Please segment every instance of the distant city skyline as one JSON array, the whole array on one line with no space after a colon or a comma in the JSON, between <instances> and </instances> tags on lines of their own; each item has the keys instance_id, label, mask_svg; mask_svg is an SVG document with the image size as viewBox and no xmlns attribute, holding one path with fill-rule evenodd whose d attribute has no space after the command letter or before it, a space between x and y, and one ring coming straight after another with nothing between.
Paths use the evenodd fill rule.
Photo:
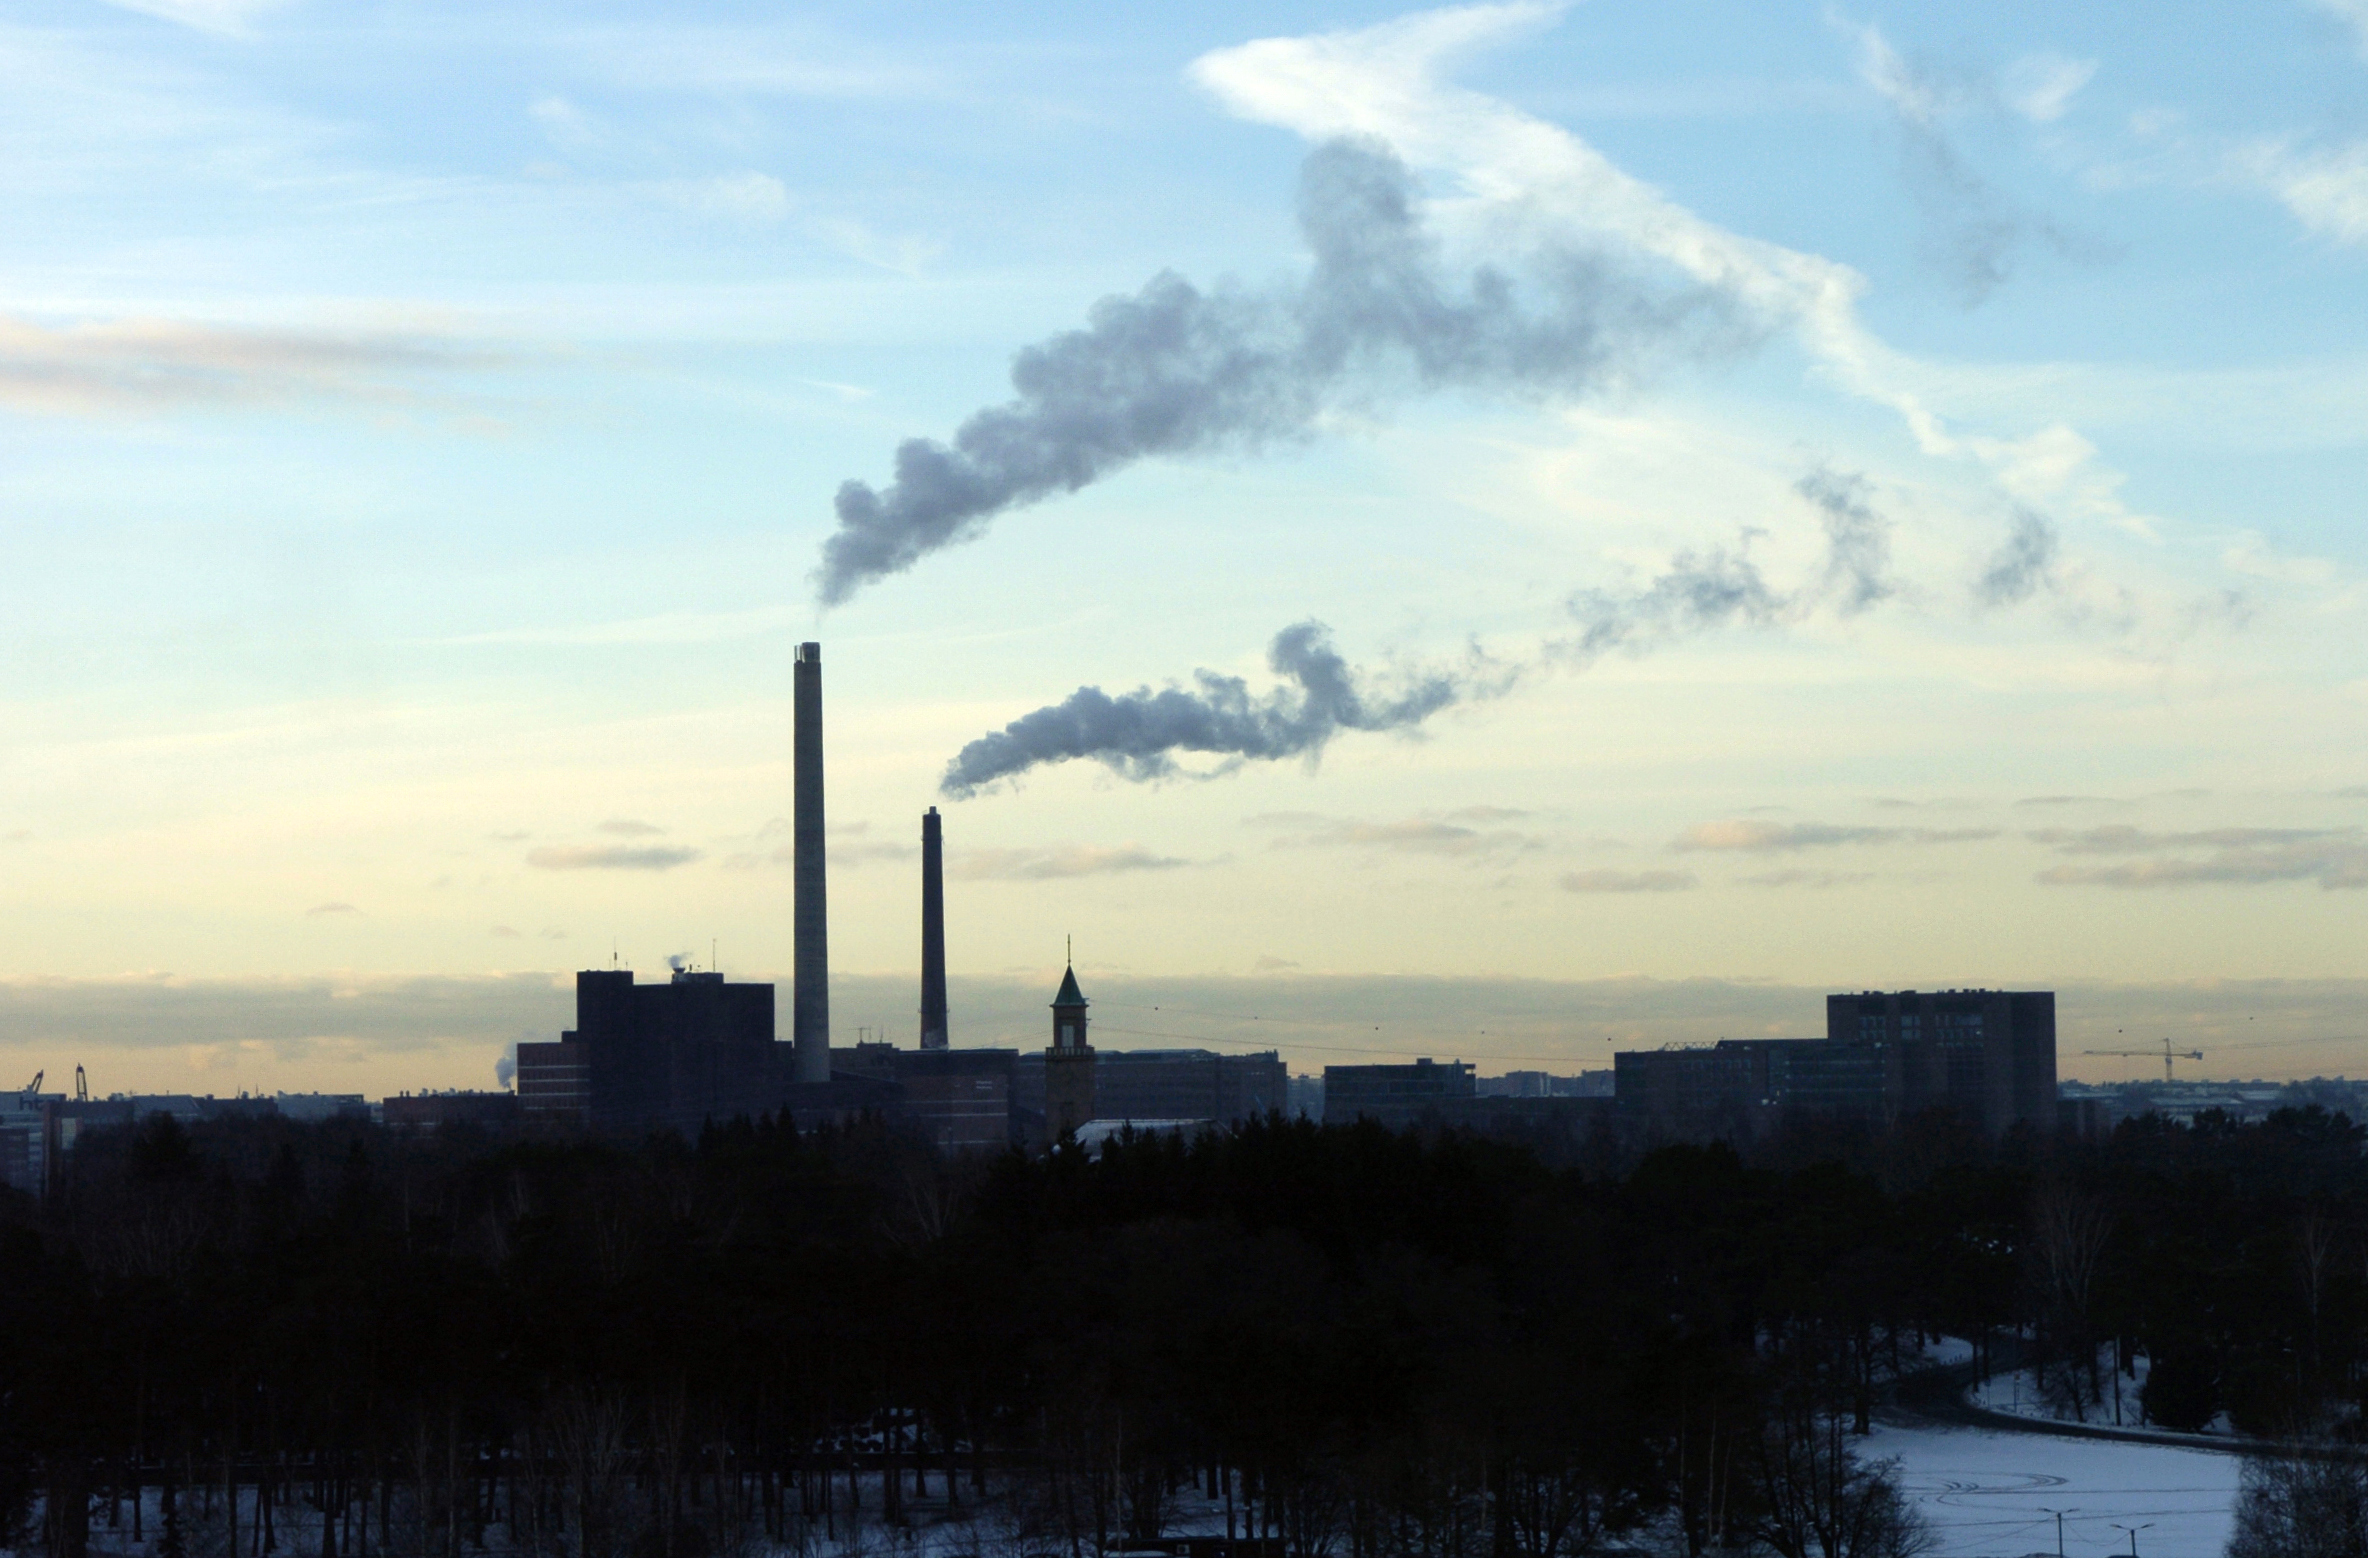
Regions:
<instances>
[{"instance_id":1,"label":"distant city skyline","mask_svg":"<svg viewBox=\"0 0 2368 1558\"><path fill-rule=\"evenodd\" d=\"M1801 5L1209 6L1132 15L850 7L367 8L337 0L36 0L0 26L0 184L18 217L0 251L0 491L13 545L0 610L0 1067L88 1069L108 1090L393 1090L487 1084L504 1045L556 1034L574 969L685 956L789 988L792 646L828 648L833 1033L917 1039L920 813L942 811L954 1042L1033 1042L1068 933L1096 999L1202 1005L1206 1020L1128 1026L1272 1046L1303 1071L1343 1044L1521 1070L1600 1068L1618 1043L1813 1032L1827 991L1966 983L2059 990L2065 1077L2143 1076L2078 1052L2169 1038L2207 1051L2198 1076L2368 1075L2368 531L2368 315L2368 24L2355 4L2173 5L2128 18L2014 4L1962 15Z\"/></svg>"}]
</instances>

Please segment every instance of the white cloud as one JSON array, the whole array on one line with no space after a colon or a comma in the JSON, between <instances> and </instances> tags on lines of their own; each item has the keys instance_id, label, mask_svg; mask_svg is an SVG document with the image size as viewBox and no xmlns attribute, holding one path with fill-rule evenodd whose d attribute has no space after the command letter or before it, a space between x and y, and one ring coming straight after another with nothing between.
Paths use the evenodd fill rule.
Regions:
<instances>
[{"instance_id":1,"label":"white cloud","mask_svg":"<svg viewBox=\"0 0 2368 1558\"><path fill-rule=\"evenodd\" d=\"M596 143L602 138L587 116L569 100L555 93L538 98L530 106L528 111L554 145L577 150Z\"/></svg>"},{"instance_id":2,"label":"white cloud","mask_svg":"<svg viewBox=\"0 0 2368 1558\"><path fill-rule=\"evenodd\" d=\"M1936 78L1909 65L1874 26L1853 27L1837 23L1856 36L1859 49L1858 70L1862 79L1889 102L1899 114L1911 124L1928 127L1936 121L1949 103Z\"/></svg>"},{"instance_id":3,"label":"white cloud","mask_svg":"<svg viewBox=\"0 0 2368 1558\"><path fill-rule=\"evenodd\" d=\"M1414 817L1382 822L1351 818L1332 818L1310 813L1274 813L1248 819L1253 826L1272 826L1292 830L1274 841L1274 847L1355 847L1462 858L1525 852L1539 848L1541 840L1507 828L1477 828L1434 817ZM1521 814L1484 806L1452 814L1469 820L1487 822Z\"/></svg>"},{"instance_id":4,"label":"white cloud","mask_svg":"<svg viewBox=\"0 0 2368 1558\"><path fill-rule=\"evenodd\" d=\"M1256 41L1206 54L1190 67L1191 78L1239 117L1287 128L1313 141L1356 135L1380 139L1418 168L1444 175L1459 193L1436 203L1444 226L1458 219L1500 243L1524 234L1604 248L1673 267L1766 328L1789 330L1830 383L1897 413L1924 454L2013 467L2028 458L2024 436L1977 436L1952 430L1930 397L1950 382L1950 370L1905 356L1868 329L1857 311L1867 278L1845 263L1739 234L1709 222L1626 172L1570 130L1440 79L1442 68L1461 54L1515 39L1560 15L1561 7L1504 3L1431 11L1359 31ZM1945 105L1943 90L1920 79L1878 35L1862 29L1863 66L1907 118L1938 113ZM2082 495L2110 521L2121 519L2117 474L2098 470L2084 448ZM2068 428L2037 433L2063 451Z\"/></svg>"},{"instance_id":5,"label":"white cloud","mask_svg":"<svg viewBox=\"0 0 2368 1558\"><path fill-rule=\"evenodd\" d=\"M868 99L917 95L933 90L937 79L906 61L862 57L861 51L836 40L777 28L671 27L609 27L581 33L572 40L573 53L623 86L638 90L665 89L829 99Z\"/></svg>"},{"instance_id":6,"label":"white cloud","mask_svg":"<svg viewBox=\"0 0 2368 1558\"><path fill-rule=\"evenodd\" d=\"M1772 822L1764 820L1725 820L1698 824L1686 830L1671 845L1677 850L1765 853L1803 849L1875 844L1933 844L1981 841L1997 837L1996 829L1910 829L1878 826Z\"/></svg>"},{"instance_id":7,"label":"white cloud","mask_svg":"<svg viewBox=\"0 0 2368 1558\"><path fill-rule=\"evenodd\" d=\"M832 217L818 220L814 226L823 239L839 251L863 263L898 275L915 276L941 251L941 244L909 235L881 235L867 225L851 218Z\"/></svg>"},{"instance_id":8,"label":"white cloud","mask_svg":"<svg viewBox=\"0 0 2368 1558\"><path fill-rule=\"evenodd\" d=\"M255 19L272 10L280 9L288 0L106 0L117 7L204 31L233 36L246 33Z\"/></svg>"},{"instance_id":9,"label":"white cloud","mask_svg":"<svg viewBox=\"0 0 2368 1558\"><path fill-rule=\"evenodd\" d=\"M2095 60L2076 60L2050 53L2038 53L2021 58L2008 69L2002 83L2002 94L2009 108L2035 123L2050 123L2064 116L2078 92L2092 79L2098 67Z\"/></svg>"},{"instance_id":10,"label":"white cloud","mask_svg":"<svg viewBox=\"0 0 2368 1558\"><path fill-rule=\"evenodd\" d=\"M948 865L948 874L962 880L1051 880L1182 867L1191 863L1183 859L1159 855L1140 846L1131 844L1116 847L1080 845L1017 849L982 849L959 852Z\"/></svg>"},{"instance_id":11,"label":"white cloud","mask_svg":"<svg viewBox=\"0 0 2368 1558\"><path fill-rule=\"evenodd\" d=\"M425 405L432 398L405 382L418 375L497 366L506 360L500 354L429 335L228 327L157 318L129 318L53 326L0 314L0 406L36 413L88 414L291 401Z\"/></svg>"},{"instance_id":12,"label":"white cloud","mask_svg":"<svg viewBox=\"0 0 2368 1558\"><path fill-rule=\"evenodd\" d=\"M2315 0L2319 8L2344 21L2354 29L2362 55L2368 58L2368 0Z\"/></svg>"},{"instance_id":13,"label":"white cloud","mask_svg":"<svg viewBox=\"0 0 2368 1558\"><path fill-rule=\"evenodd\" d=\"M757 222L778 221L787 215L793 203L786 185L776 177L753 169L699 179L668 181L654 187L661 197L696 214L733 220Z\"/></svg>"},{"instance_id":14,"label":"white cloud","mask_svg":"<svg viewBox=\"0 0 2368 1558\"><path fill-rule=\"evenodd\" d=\"M701 851L692 848L669 846L545 846L530 851L526 858L528 865L547 870L613 869L661 871L700 859Z\"/></svg>"},{"instance_id":15,"label":"white cloud","mask_svg":"<svg viewBox=\"0 0 2368 1558\"><path fill-rule=\"evenodd\" d=\"M1576 893L1630 893L1680 891L1690 890L1698 886L1698 880L1692 872L1653 870L1631 873L1605 869L1566 872L1558 880L1562 889Z\"/></svg>"},{"instance_id":16,"label":"white cloud","mask_svg":"<svg viewBox=\"0 0 2368 1558\"><path fill-rule=\"evenodd\" d=\"M2368 140L2330 149L2298 150L2282 142L2261 142L2244 149L2233 159L2240 174L2268 190L2309 230L2344 244L2368 246Z\"/></svg>"}]
</instances>

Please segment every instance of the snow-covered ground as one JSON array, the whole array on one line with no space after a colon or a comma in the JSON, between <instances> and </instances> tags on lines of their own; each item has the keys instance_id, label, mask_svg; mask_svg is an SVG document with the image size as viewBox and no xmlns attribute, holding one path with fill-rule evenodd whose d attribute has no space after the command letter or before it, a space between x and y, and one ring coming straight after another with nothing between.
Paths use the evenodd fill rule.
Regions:
<instances>
[{"instance_id":1,"label":"snow-covered ground","mask_svg":"<svg viewBox=\"0 0 2368 1558\"><path fill-rule=\"evenodd\" d=\"M2134 1373L2114 1378L2109 1349L2100 1349L2104 1401L2087 1407L2085 1415L2077 1418L2069 1405L2057 1406L2044 1399L2035 1371L2027 1369L1995 1374L1973 1387L1965 1397L1972 1404L1996 1412L2056 1421L2080 1421L2108 1426L2144 1427L2148 1425L2141 1402L2150 1361L2142 1355L2134 1359ZM2226 1412L2219 1413L2204 1432L2225 1435L2233 1433Z\"/></svg>"},{"instance_id":2,"label":"snow-covered ground","mask_svg":"<svg viewBox=\"0 0 2368 1558\"><path fill-rule=\"evenodd\" d=\"M1934 1558L2012 1558L2057 1552L2055 1510L2069 1511L2062 1525L2065 1558L2103 1558L2132 1551L2126 1527L2139 1526L2137 1549L2142 1558L2221 1558L2230 1532L2241 1459L2213 1451L1962 1428L1880 1426L1860 1447L1868 1457L1899 1457L1901 1482L1938 1537Z\"/></svg>"}]
</instances>

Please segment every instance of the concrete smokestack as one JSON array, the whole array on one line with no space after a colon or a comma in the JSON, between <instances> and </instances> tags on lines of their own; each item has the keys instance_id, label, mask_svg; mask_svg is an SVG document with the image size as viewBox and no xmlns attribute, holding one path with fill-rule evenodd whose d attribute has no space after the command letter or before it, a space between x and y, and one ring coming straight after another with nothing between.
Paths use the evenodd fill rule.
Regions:
<instances>
[{"instance_id":1,"label":"concrete smokestack","mask_svg":"<svg viewBox=\"0 0 2368 1558\"><path fill-rule=\"evenodd\" d=\"M819 642L800 643L794 663L794 921L793 1012L794 1076L799 1083L824 1083L830 1080L827 924L821 662Z\"/></svg>"},{"instance_id":2,"label":"concrete smokestack","mask_svg":"<svg viewBox=\"0 0 2368 1558\"><path fill-rule=\"evenodd\" d=\"M941 820L936 807L930 807L922 818L922 957L920 1047L925 1050L949 1047L945 966L944 909Z\"/></svg>"}]
</instances>

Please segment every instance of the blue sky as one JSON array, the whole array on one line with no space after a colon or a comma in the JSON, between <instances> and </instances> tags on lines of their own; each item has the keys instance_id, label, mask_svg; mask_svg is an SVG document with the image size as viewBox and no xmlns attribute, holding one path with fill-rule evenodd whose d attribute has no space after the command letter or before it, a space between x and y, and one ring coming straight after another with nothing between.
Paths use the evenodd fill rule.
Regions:
<instances>
[{"instance_id":1,"label":"blue sky","mask_svg":"<svg viewBox=\"0 0 2368 1558\"><path fill-rule=\"evenodd\" d=\"M2087 991L2067 1025L2225 1028L2227 989L2258 988L2278 1041L2247 1072L2343 1070L2368 866L2362 496L2368 412L2368 13L2355 2L2108 9L1585 4L1418 13L1379 7L459 7L95 1L13 7L0 43L0 506L11 544L0 582L0 1039L35 1064L106 1052L121 1085L388 1087L475 1080L500 1043L566 1018L544 975L719 946L728 972L787 969L788 650L820 637L830 686L836 963L891 990L915 960L914 814L947 807L956 974L1031 990L1075 931L1082 967L1113 989L1234 980L1246 1005L1397 976L1473 981L1558 1044L1533 992L1690 981L1802 991L1754 1029L1812 1029L1819 987L2059 984ZM1387 340L1312 389L1306 414L1126 460L821 608L812 581L842 481L888 489L897 448L1012 399L1012 359L1164 273L1284 312L1309 283L1302 168L1342 136L1403 168L1436 279L1459 306L1490 267L1532 312L1575 294L1621 327L1605 372L1425 376ZM1455 696L1399 729L1327 731L1275 762L1189 754L1156 779L1053 761L957 802L937 782L964 745L1090 685L1117 696L1217 673L1266 698L1276 633L1312 618L1376 704L1430 676ZM426 979L431 1016L341 1025L333 1002L246 1052L234 1013L308 989L384 1000ZM1455 1024L1425 1016L1389 1043L1474 1050ZM1847 556L1814 492L1845 493L1861 551ZM2018 535L2036 539L2012 590L1983 589ZM1703 612L1712 575L1762 594ZM127 1030L123 991L167 993Z\"/></svg>"}]
</instances>

